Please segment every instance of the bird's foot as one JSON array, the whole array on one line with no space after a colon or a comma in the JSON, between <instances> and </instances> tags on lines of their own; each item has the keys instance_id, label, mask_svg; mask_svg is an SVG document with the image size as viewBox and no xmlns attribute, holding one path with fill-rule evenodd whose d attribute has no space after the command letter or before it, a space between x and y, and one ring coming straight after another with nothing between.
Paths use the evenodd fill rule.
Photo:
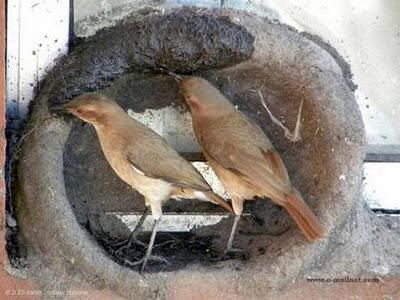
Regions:
<instances>
[{"instance_id":1,"label":"bird's foot","mask_svg":"<svg viewBox=\"0 0 400 300\"><path fill-rule=\"evenodd\" d=\"M130 260L125 259L125 264L129 266L134 267L140 265L141 265L140 273L143 273L147 264L148 261L157 261L163 263L167 265L170 265L170 262L165 258L161 256L153 255L148 255L150 256L145 256L141 259L137 261L133 262L129 261Z\"/></svg>"},{"instance_id":2,"label":"bird's foot","mask_svg":"<svg viewBox=\"0 0 400 300\"><path fill-rule=\"evenodd\" d=\"M239 254L243 254L244 252L242 249L233 247L228 248L230 249L226 249L222 255L224 258L225 259L234 258L239 252Z\"/></svg>"},{"instance_id":3,"label":"bird's foot","mask_svg":"<svg viewBox=\"0 0 400 300\"><path fill-rule=\"evenodd\" d=\"M126 248L130 247L132 244L132 243L143 247L146 248L147 248L147 244L143 242L142 242L135 237L132 237L132 238L125 240L115 244L116 247L120 247L125 249Z\"/></svg>"},{"instance_id":4,"label":"bird's foot","mask_svg":"<svg viewBox=\"0 0 400 300\"><path fill-rule=\"evenodd\" d=\"M120 247L116 252L117 254L126 249L131 247L132 243L141 246L145 248L147 248L147 244L142 242L137 239L137 237L142 227L144 221L149 213L149 208L147 205L146 208L140 218L137 224L128 239L123 241L116 244L115 245L116 247Z\"/></svg>"},{"instance_id":5,"label":"bird's foot","mask_svg":"<svg viewBox=\"0 0 400 300\"><path fill-rule=\"evenodd\" d=\"M224 252L224 255L229 255L229 253L243 253L243 250L239 248L231 247L230 249L226 249Z\"/></svg>"},{"instance_id":6,"label":"bird's foot","mask_svg":"<svg viewBox=\"0 0 400 300\"><path fill-rule=\"evenodd\" d=\"M217 261L215 262L227 260L235 257L237 253L243 254L244 252L242 249L238 248L230 247L230 249L226 249L223 253L214 258L210 259L213 261Z\"/></svg>"},{"instance_id":7,"label":"bird's foot","mask_svg":"<svg viewBox=\"0 0 400 300\"><path fill-rule=\"evenodd\" d=\"M132 237L128 239L120 242L114 245L118 248L117 249L115 252L117 255L118 257L118 254L123 253L124 250L127 249L131 248L132 244L134 244L142 247L146 249L148 245L147 244L142 242L135 237Z\"/></svg>"}]
</instances>

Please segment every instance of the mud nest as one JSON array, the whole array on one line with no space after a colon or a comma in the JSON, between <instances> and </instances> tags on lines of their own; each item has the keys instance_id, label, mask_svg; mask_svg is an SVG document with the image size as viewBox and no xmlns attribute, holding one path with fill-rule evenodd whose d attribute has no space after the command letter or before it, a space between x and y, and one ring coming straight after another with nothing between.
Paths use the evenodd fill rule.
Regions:
<instances>
[{"instance_id":1,"label":"mud nest","mask_svg":"<svg viewBox=\"0 0 400 300\"><path fill-rule=\"evenodd\" d=\"M186 234L160 235L158 243L166 243L158 250L170 256L179 254L167 277L163 271L150 273L152 285L144 284L139 274L123 266L123 258L116 256L112 243L129 235L127 231L104 216L105 211L140 211L144 206L140 196L118 179L104 160L93 130L76 119L50 116L48 109L50 105L66 102L76 95L95 90L111 95L124 107L140 113L149 108L179 107L182 112L186 110L176 83L165 71L203 76L212 82L242 111L263 128L283 158L293 183L302 193L307 202L331 233L345 220L358 198L361 181L361 167L364 156L364 132L360 114L354 98L348 66L333 49L311 35L301 34L287 26L243 12L224 10L217 11L184 9L164 12L143 11L135 13L111 28L101 30L76 47L48 74L36 99L23 147L23 153L19 170L19 224L27 241L42 252L53 268L67 277L83 275L87 282L114 289L125 296L154 297L154 292L165 294L168 286L187 276L198 282L211 282L224 288L229 287L246 296L260 297L272 287L282 286L296 278L300 271L308 268L329 246L329 239L320 243L308 243L286 213L265 199L252 202L247 208L255 213L255 219L240 222L235 244L247 251L245 258L214 262L211 257L226 241L232 220L224 220L219 224L198 229ZM302 119L301 142L293 143L287 140L280 129L270 120L261 104L258 91L262 93L274 115L284 121L287 127L294 129L300 102L304 101ZM212 211L217 208L206 203L172 201L164 210ZM131 257L139 252L125 254Z\"/></svg>"}]
</instances>

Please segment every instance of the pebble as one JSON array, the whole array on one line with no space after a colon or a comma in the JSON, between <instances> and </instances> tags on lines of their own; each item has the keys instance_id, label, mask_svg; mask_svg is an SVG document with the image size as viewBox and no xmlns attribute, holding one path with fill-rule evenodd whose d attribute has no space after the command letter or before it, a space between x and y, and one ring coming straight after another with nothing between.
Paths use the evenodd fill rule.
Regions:
<instances>
[{"instance_id":1,"label":"pebble","mask_svg":"<svg viewBox=\"0 0 400 300\"><path fill-rule=\"evenodd\" d=\"M7 214L6 215L6 222L7 226L11 227L12 228L17 227L17 223L16 221L11 215Z\"/></svg>"}]
</instances>

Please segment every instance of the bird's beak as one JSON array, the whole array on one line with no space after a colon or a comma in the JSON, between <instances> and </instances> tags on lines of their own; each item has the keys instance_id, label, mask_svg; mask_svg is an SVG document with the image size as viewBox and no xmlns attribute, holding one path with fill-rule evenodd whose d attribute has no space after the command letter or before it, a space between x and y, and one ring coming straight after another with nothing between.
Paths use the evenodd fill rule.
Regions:
<instances>
[{"instance_id":1,"label":"bird's beak","mask_svg":"<svg viewBox=\"0 0 400 300\"><path fill-rule=\"evenodd\" d=\"M65 104L61 104L57 105L53 105L49 107L49 112L52 114L60 114L69 112L68 109L67 105Z\"/></svg>"}]
</instances>

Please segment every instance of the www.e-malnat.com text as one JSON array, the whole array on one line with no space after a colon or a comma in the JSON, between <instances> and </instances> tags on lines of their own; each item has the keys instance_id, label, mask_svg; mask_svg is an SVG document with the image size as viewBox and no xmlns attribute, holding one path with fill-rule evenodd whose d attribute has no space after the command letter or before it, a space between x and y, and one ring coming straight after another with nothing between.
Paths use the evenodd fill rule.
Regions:
<instances>
[{"instance_id":1,"label":"www.e-malnat.com text","mask_svg":"<svg viewBox=\"0 0 400 300\"><path fill-rule=\"evenodd\" d=\"M344 277L342 278L307 278L306 281L308 283L378 283L381 281L377 278L369 278L349 277Z\"/></svg>"}]
</instances>

